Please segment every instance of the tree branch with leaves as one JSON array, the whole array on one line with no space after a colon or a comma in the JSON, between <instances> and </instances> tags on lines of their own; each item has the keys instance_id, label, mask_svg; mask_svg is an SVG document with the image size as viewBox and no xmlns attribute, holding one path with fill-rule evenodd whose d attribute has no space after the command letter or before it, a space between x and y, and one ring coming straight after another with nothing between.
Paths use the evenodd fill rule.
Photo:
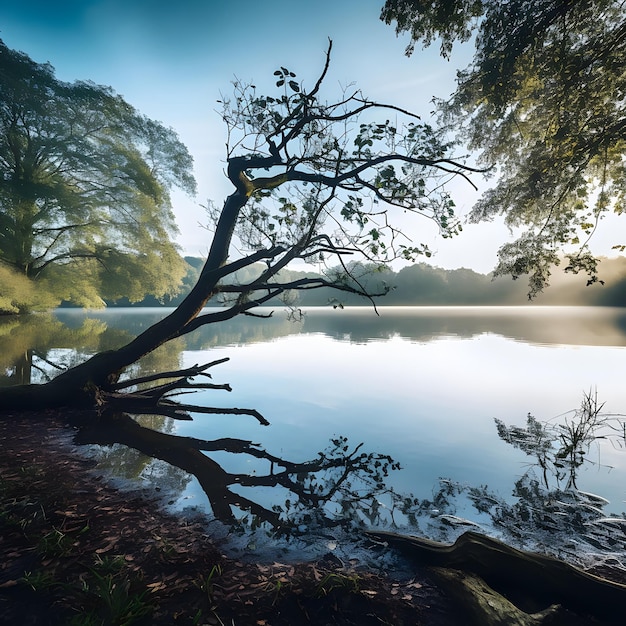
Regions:
<instances>
[{"instance_id":1,"label":"tree branch with leaves","mask_svg":"<svg viewBox=\"0 0 626 626\"><path fill-rule=\"evenodd\" d=\"M460 230L453 203L445 189L445 182L456 175L465 178L475 170L452 158L449 145L441 142L438 133L407 110L366 99L359 91L345 92L329 104L320 95L330 66L332 44L329 44L322 72L309 92L287 67L275 72L277 93L270 96L258 95L256 87L235 81L233 97L221 99L221 115L228 132L226 174L234 189L220 209L211 204L212 240L206 261L195 286L175 310L118 350L98 354L37 389L19 387L0 391L3 407L61 406L70 403L102 407L114 402L119 407L125 396L131 405L168 413L212 412L210 408L176 404L170 397L179 390L203 389L203 383L193 383L194 373L181 372L178 383L158 385L151 392L122 389L119 382L126 368L162 344L207 325L247 314L274 297L296 291L330 287L368 297L372 296L346 259L363 258L381 264L400 258L411 260L429 252L427 246L412 242L394 223L394 214L400 210L434 220L444 236L452 236ZM322 279L297 281L281 279L281 272L295 261L314 262L328 268L338 261L341 271L327 270ZM256 278L240 285L235 273L260 262L262 269ZM209 300L222 297L225 305L220 310L202 311Z\"/></svg>"},{"instance_id":2,"label":"tree branch with leaves","mask_svg":"<svg viewBox=\"0 0 626 626\"><path fill-rule=\"evenodd\" d=\"M443 123L457 139L480 154L479 162L498 176L494 185L488 189L473 209L470 219L475 222L490 221L500 214L511 229L521 231L518 239L501 247L495 275L528 276L530 298L547 286L552 270L567 256L566 271L587 274L589 284L599 282L598 257L591 251L590 240L610 213L623 214L626 195L624 157L626 153L626 6L623 0L564 1L560 0L514 0L503 2L496 0L386 0L380 19L395 24L397 34L409 32L411 40L406 53L411 54L418 42L426 46L439 40L441 55L449 59L454 43L473 40L475 51L472 63L457 74L457 88L450 101L439 103ZM624 253L624 242L616 235L613 250Z\"/></svg>"}]
</instances>

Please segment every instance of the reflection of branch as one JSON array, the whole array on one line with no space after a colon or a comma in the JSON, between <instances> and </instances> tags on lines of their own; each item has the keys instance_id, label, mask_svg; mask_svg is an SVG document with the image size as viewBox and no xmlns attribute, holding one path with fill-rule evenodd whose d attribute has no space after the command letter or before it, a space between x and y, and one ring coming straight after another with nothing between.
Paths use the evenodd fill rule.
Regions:
<instances>
[{"instance_id":1,"label":"reflection of branch","mask_svg":"<svg viewBox=\"0 0 626 626\"><path fill-rule=\"evenodd\" d=\"M34 360L36 358L50 366L60 371L62 371L67 368L54 362L45 357L38 351L33 349L32 354L30 365L31 367L40 372L40 373L48 382L52 378L49 373L42 367L37 364Z\"/></svg>"},{"instance_id":2,"label":"reflection of branch","mask_svg":"<svg viewBox=\"0 0 626 626\"><path fill-rule=\"evenodd\" d=\"M33 350L33 356L44 362L54 368L58 370L62 371L66 369L66 367L62 365L60 365L54 362L43 356L42 355L39 351L35 350Z\"/></svg>"},{"instance_id":3,"label":"reflection of branch","mask_svg":"<svg viewBox=\"0 0 626 626\"><path fill-rule=\"evenodd\" d=\"M393 468L390 457L360 453L361 444L348 453L346 439L333 440L335 447L329 456L322 451L314 461L296 463L274 456L250 441L230 438L206 440L163 433L141 426L127 414L107 415L105 419L94 420L81 413L75 416L74 422L78 427L76 443L110 445L116 443L123 444L151 457L160 459L195 476L208 498L215 517L226 523L234 523L236 519L232 507L249 512L260 520L284 531L289 529L293 523L280 518L280 508L269 510L247 497L231 491L230 486L237 485L241 487L280 486L290 491L305 509L324 516L323 506L341 491L349 502L361 502L366 497L373 497L371 490L364 496L346 487L347 476L373 473L372 467L381 467L387 462ZM245 454L268 461L271 466L267 475L247 475L228 473L215 461L202 451L221 451L237 454ZM315 474L337 468L342 470L338 478L329 478L319 483L314 480ZM383 490L380 475L374 478L377 489ZM327 524L336 524L340 521L323 518ZM274 466L281 466L285 470L274 473ZM386 469L381 469L382 474L386 475Z\"/></svg>"},{"instance_id":4,"label":"reflection of branch","mask_svg":"<svg viewBox=\"0 0 626 626\"><path fill-rule=\"evenodd\" d=\"M209 499L215 517L226 523L235 523L235 519L231 507L236 506L245 510L253 510L255 514L274 525L279 525L278 515L245 498L231 492L228 487L236 482L235 478L220 467L214 460L202 453L199 449L201 445L207 449L243 452L253 445L249 442L229 439L202 442L198 440L158 432L141 426L126 414L117 414L106 419L90 422L80 428L76 437L77 443L108 445L119 443L135 449L151 457L163 460L195 476Z\"/></svg>"},{"instance_id":5,"label":"reflection of branch","mask_svg":"<svg viewBox=\"0 0 626 626\"><path fill-rule=\"evenodd\" d=\"M51 380L51 376L49 374L46 370L35 363L33 363L35 362L31 363L31 367L38 371L43 377L46 380Z\"/></svg>"}]
</instances>

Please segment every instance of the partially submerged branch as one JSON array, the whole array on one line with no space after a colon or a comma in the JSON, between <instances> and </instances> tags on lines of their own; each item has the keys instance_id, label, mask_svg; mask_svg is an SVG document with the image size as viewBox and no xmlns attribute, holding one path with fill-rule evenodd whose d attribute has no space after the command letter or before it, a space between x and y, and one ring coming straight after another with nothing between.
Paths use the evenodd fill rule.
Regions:
<instances>
[{"instance_id":1,"label":"partially submerged branch","mask_svg":"<svg viewBox=\"0 0 626 626\"><path fill-rule=\"evenodd\" d=\"M111 390L118 390L158 380L181 377L184 379L192 378L198 375L211 376L204 372L210 368L229 361L228 357L199 366L201 365L196 364L188 369L163 372L132 379L126 379L115 384L111 385Z\"/></svg>"},{"instance_id":2,"label":"partially submerged branch","mask_svg":"<svg viewBox=\"0 0 626 626\"><path fill-rule=\"evenodd\" d=\"M190 413L231 415L248 415L253 417L262 425L269 425L268 421L255 409L236 408L220 408L189 404L171 400L172 396L185 394L205 389L231 391L230 385L226 384L221 385L190 380L197 376L211 377L204 371L213 366L226 362L229 358L224 358L202 365L198 365L182 370L165 372L124 381L115 385L113 391L101 393L100 404L106 407L106 411L116 409L120 411L126 411L136 414L153 414L165 416L180 420L192 420ZM174 380L164 384L123 393L118 390L141 384L149 383L164 378L174 378Z\"/></svg>"}]
</instances>

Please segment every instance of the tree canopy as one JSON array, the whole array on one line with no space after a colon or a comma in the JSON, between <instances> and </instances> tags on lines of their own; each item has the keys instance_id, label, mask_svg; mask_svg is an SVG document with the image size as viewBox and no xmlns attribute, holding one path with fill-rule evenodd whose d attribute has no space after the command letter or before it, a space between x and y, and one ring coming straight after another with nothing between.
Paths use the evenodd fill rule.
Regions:
<instances>
[{"instance_id":1,"label":"tree canopy","mask_svg":"<svg viewBox=\"0 0 626 626\"><path fill-rule=\"evenodd\" d=\"M0 229L1 309L12 313L39 304L45 306L65 300L84 306L99 306L104 298L114 299L124 296L136 301L149 292L159 297L175 291L186 269L170 236L176 232L169 194L173 185L193 194L195 190L191 156L174 131L140 114L110 88L83 81L69 83L58 80L51 65L37 63L21 52L12 51L0 40ZM8 297L8 293L19 291L25 277L37 283L35 299Z\"/></svg>"},{"instance_id":2,"label":"tree canopy","mask_svg":"<svg viewBox=\"0 0 626 626\"><path fill-rule=\"evenodd\" d=\"M454 42L474 39L476 53L469 67L458 73L456 93L442 106L443 116L457 136L480 154L481 163L499 176L470 214L473 221L491 220L497 215L504 215L508 227L522 229L518 240L501 246L496 274L529 275L531 296L547 285L552 267L559 262L563 252L570 259L565 270L588 273L590 282L598 281L596 257L589 251L589 239L609 212L624 212L626 135L626 6L622 0L512 0L505 2L494 0L387 0L380 17L388 23L395 22L397 33L410 32L409 55L418 41L427 46L438 39L442 55L449 58ZM624 251L624 241L616 240L615 249Z\"/></svg>"},{"instance_id":3,"label":"tree canopy","mask_svg":"<svg viewBox=\"0 0 626 626\"><path fill-rule=\"evenodd\" d=\"M296 80L295 73L283 67L275 71L276 93L261 96L254 85L235 82L233 97L222 98L222 116L228 132L226 173L234 189L219 209L213 205L213 235L208 255L194 287L175 310L119 349L100 353L37 388L27 385L1 390L3 407L37 408L72 405L122 407L135 413L157 413L185 419L187 412L251 414L263 424L267 421L254 410L213 408L179 404L169 398L183 389L216 388L210 383L190 381L201 376L211 364L152 375L140 381L144 384L175 377L174 383L159 383L135 392L136 379L120 378L134 362L162 345L208 324L218 323L241 314L254 314L254 309L276 297L294 291L331 287L345 292L371 295L345 259L362 258L375 265L399 257L410 259L429 253L426 247L407 238L398 227L394 213L414 213L436 221L444 236L452 236L458 229L453 204L445 190L445 181L454 176L466 177L473 169L455 161L448 145L441 142L436 132L409 112L395 106L368 99L357 89L335 95L329 104L320 94L330 65L330 44L323 70L311 88ZM325 265L332 258L340 269L327 271L322 275L283 280L280 272L297 259ZM261 261L263 270L245 284L236 280L237 272ZM218 309L203 309L213 298L221 298L226 306Z\"/></svg>"},{"instance_id":4,"label":"tree canopy","mask_svg":"<svg viewBox=\"0 0 626 626\"><path fill-rule=\"evenodd\" d=\"M246 286L219 284L220 295L234 293L239 302L248 301L250 292L265 292L259 304L280 293L294 289L306 290L327 287L368 295L343 259L362 258L375 265L399 258L409 260L432 255L426 245L411 240L398 225L397 214L414 213L435 221L443 237L455 236L461 229L445 184L455 176L465 177L474 170L451 157L451 145L442 141L437 131L413 114L395 106L369 100L358 90L347 91L328 104L319 95L330 64L330 46L323 73L309 91L296 78L295 73L283 66L274 72L278 95L260 96L253 84L235 83L233 96L222 100L222 116L228 131L228 176L241 195L242 209L234 228L246 251L261 255L268 269ZM333 269L327 269L323 277L283 284L277 278L281 270L296 259L325 266L329 258L340 264ZM224 217L224 210L213 206L210 212L215 224Z\"/></svg>"}]
</instances>

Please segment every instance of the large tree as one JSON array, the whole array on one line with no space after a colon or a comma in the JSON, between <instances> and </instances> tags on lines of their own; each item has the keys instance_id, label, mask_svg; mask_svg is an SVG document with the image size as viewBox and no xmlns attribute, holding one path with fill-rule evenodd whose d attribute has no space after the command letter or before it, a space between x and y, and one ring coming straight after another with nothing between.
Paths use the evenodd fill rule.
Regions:
<instances>
[{"instance_id":1,"label":"large tree","mask_svg":"<svg viewBox=\"0 0 626 626\"><path fill-rule=\"evenodd\" d=\"M170 236L176 232L169 193L173 185L193 194L192 158L174 131L142 115L109 88L82 81L67 83L57 79L50 64L38 64L24 54L11 50L0 40L0 270L0 309L13 313L37 304L48 306L65 299L83 306L99 306L104 299L116 299L122 296L139 301L147 292L159 297L175 292L186 269ZM35 297L6 295L22 290L23 276L37 283Z\"/></svg>"},{"instance_id":2,"label":"large tree","mask_svg":"<svg viewBox=\"0 0 626 626\"><path fill-rule=\"evenodd\" d=\"M458 175L466 177L470 169L452 160L432 129L407 111L367 99L358 90L338 94L329 104L320 96L330 61L330 46L323 72L309 90L295 79L295 74L285 67L275 71L276 94L261 96L253 85L236 83L233 97L222 100L222 114L228 133L226 173L234 188L220 209L215 209L214 231L207 258L195 287L174 311L121 348L99 354L41 386L25 385L0 390L0 406L37 409L72 405L86 407L119 405L134 413L158 413L184 418L188 411L247 413L267 423L255 410L202 408L177 403L168 396L183 389L215 387L209 382L191 380L205 373L207 365L130 380L121 376L130 365L159 346L203 326L248 313L276 296L290 292L331 286L339 290L368 294L345 259L363 256L372 261L388 261L399 256L410 259L429 250L413 243L394 226L393 213L415 213L436 221L444 235L451 235L458 229L452 203L443 186L446 179ZM281 270L296 260L323 262L337 258L343 270L290 281L281 279ZM263 271L245 284L236 281L237 271L263 261ZM209 299L224 297L225 307L202 310ZM149 386L135 392L138 383Z\"/></svg>"},{"instance_id":3,"label":"large tree","mask_svg":"<svg viewBox=\"0 0 626 626\"><path fill-rule=\"evenodd\" d=\"M588 248L589 239L609 212L623 213L626 187L626 2L620 0L444 0L386 0L381 19L396 24L397 33L410 33L411 41L406 53L411 54L416 43L440 42L442 55L448 58L455 42L474 39L475 56L468 68L458 73L458 88L449 102L442 104L443 115L457 135L468 142L469 147L481 153L482 164L497 174L497 182L486 192L470 214L473 221L490 220L501 214L512 229L522 228L518 239L501 247L496 274L529 275L531 296L548 284L549 273L564 252L569 258L566 270L588 273L590 282L597 281L597 260ZM615 249L624 251L624 241L616 238Z\"/></svg>"}]
</instances>

